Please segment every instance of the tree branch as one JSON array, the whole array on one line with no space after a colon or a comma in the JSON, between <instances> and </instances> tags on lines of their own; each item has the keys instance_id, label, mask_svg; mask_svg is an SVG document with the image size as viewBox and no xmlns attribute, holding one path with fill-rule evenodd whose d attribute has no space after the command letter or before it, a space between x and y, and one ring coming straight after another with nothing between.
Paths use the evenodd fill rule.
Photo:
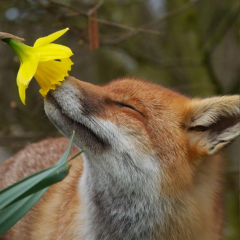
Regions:
<instances>
[{"instance_id":1,"label":"tree branch","mask_svg":"<svg viewBox=\"0 0 240 240\"><path fill-rule=\"evenodd\" d=\"M78 30L71 26L70 28L69 26L66 22L62 20L62 16L57 13L48 7L43 4L40 0L35 0L36 3L45 10L56 19L63 25L61 26L68 27L69 27L69 29L74 35L78 36L78 37L86 42L88 42L88 41L85 36L78 31Z\"/></svg>"},{"instance_id":2,"label":"tree branch","mask_svg":"<svg viewBox=\"0 0 240 240\"><path fill-rule=\"evenodd\" d=\"M153 21L147 23L138 28L133 27L126 25L114 22L99 18L93 17L92 18L91 13L94 9L95 10L102 6L103 2L104 1L100 0L98 4L87 12L81 10L73 6L52 0L48 0L48 2L58 6L63 7L72 11L74 13L67 14L66 17L72 17L81 15L93 21L110 26L123 29L130 31L129 32L118 38L104 41L101 41L101 45L112 45L120 43L134 36L139 33L147 33L155 35L163 35L163 33L156 30L147 29L146 27L149 27L158 23L166 20L167 19L183 12L194 5L200 1L200 0L189 1L188 3L184 5L179 8L165 14L165 15L153 20ZM35 0L39 5L45 9L56 18L62 22L62 24L66 24L67 23L63 22L60 17L56 17L56 13L53 14L51 9L50 9L39 2L39 0ZM70 27L70 30L78 36L79 36L79 31ZM85 38L81 35L81 38L88 42Z\"/></svg>"},{"instance_id":3,"label":"tree branch","mask_svg":"<svg viewBox=\"0 0 240 240\"><path fill-rule=\"evenodd\" d=\"M89 10L87 14L90 16L91 16L93 12L97 11L103 4L103 0L100 0L96 5Z\"/></svg>"},{"instance_id":4,"label":"tree branch","mask_svg":"<svg viewBox=\"0 0 240 240\"><path fill-rule=\"evenodd\" d=\"M197 0L189 2L188 3L184 5L179 8L167 13L166 14L143 25L139 28L142 29L148 27L157 23L163 22L169 18L179 14L183 12L194 5L195 4L199 2L201 0ZM106 41L101 44L104 45L108 45L117 44L126 40L134 36L140 32L138 27L136 29L124 35L119 38ZM163 33L160 34L163 35Z\"/></svg>"},{"instance_id":5,"label":"tree branch","mask_svg":"<svg viewBox=\"0 0 240 240\"><path fill-rule=\"evenodd\" d=\"M126 25L110 21L104 19L96 18L89 16L89 12L85 12L74 7L70 5L69 5L54 1L55 0L49 0L50 3L60 6L64 7L74 12L74 14L69 14L66 16L70 17L77 16L81 15L97 22L103 24L110 26L119 28L131 31L143 32L158 35L162 35L162 33L158 31L141 28L136 28ZM39 0L35 0L37 1ZM91 9L90 10L91 12Z\"/></svg>"}]
</instances>

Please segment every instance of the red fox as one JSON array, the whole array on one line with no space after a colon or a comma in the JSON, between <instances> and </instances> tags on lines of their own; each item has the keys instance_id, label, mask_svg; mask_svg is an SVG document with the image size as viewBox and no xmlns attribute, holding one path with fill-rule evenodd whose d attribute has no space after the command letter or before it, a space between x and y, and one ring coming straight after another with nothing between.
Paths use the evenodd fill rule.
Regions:
<instances>
[{"instance_id":1,"label":"red fox","mask_svg":"<svg viewBox=\"0 0 240 240\"><path fill-rule=\"evenodd\" d=\"M34 240L169 240L214 240L221 239L222 217L220 199L221 191L220 176L223 164L221 158L215 154L240 134L240 95L226 96L203 99L191 99L166 88L147 82L128 78L114 81L104 86L97 86L69 77L56 90L49 93L45 100L45 110L48 117L64 136L69 137L76 131L75 143L77 147L86 149L82 156L72 160L69 175L61 182L53 185L27 215L21 220L1 239ZM34 172L51 165L62 155L68 144L65 139L51 139L29 146L3 164L0 173L0 187L2 188Z\"/></svg>"}]
</instances>

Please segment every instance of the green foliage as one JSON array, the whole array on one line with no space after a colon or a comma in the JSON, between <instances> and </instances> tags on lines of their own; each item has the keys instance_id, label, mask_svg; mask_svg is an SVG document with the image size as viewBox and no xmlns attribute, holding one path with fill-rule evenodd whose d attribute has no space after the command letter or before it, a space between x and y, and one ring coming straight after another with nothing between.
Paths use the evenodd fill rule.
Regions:
<instances>
[{"instance_id":1,"label":"green foliage","mask_svg":"<svg viewBox=\"0 0 240 240\"><path fill-rule=\"evenodd\" d=\"M30 176L0 191L0 236L6 232L14 225L33 207L46 191L49 186L62 180L68 175L69 164L67 164L67 159L69 155L74 138L74 131L69 145L66 151L56 164L52 167L45 169ZM69 160L69 161L81 153L81 152Z\"/></svg>"}]
</instances>

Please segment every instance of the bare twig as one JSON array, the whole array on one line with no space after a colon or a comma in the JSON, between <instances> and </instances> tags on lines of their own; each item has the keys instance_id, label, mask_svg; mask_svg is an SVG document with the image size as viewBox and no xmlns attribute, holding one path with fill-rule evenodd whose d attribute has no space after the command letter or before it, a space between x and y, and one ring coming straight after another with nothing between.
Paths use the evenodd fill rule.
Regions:
<instances>
[{"instance_id":1,"label":"bare twig","mask_svg":"<svg viewBox=\"0 0 240 240\"><path fill-rule=\"evenodd\" d=\"M120 28L132 31L142 32L144 33L148 33L156 35L162 35L162 33L158 31L145 29L143 28L136 28L122 24L121 24L114 22L108 21L103 19L95 18L90 18L93 20L98 21L96 22L111 26Z\"/></svg>"},{"instance_id":2,"label":"bare twig","mask_svg":"<svg viewBox=\"0 0 240 240\"><path fill-rule=\"evenodd\" d=\"M132 31L126 34L121 36L121 37L113 39L102 41L101 40L101 45L113 45L118 44L125 41L134 36L138 34L140 32L136 31Z\"/></svg>"},{"instance_id":3,"label":"bare twig","mask_svg":"<svg viewBox=\"0 0 240 240\"><path fill-rule=\"evenodd\" d=\"M145 24L138 28L133 27L126 25L110 21L107 20L94 17L91 16L91 12L94 10L98 9L103 3L103 1L101 0L99 2L96 6L92 8L87 12L81 10L73 6L69 5L53 0L48 0L49 3L63 7L72 11L73 12L65 16L69 17L78 16L80 15L85 17L96 22L110 26L119 28L131 31L116 39L113 39L101 42L101 45L108 45L117 44L126 40L134 36L139 33L147 33L155 35L163 35L163 33L156 30L147 29L146 27L150 27L150 26L161 22L166 20L167 19L183 12L194 5L195 4L199 2L201 0L190 1L186 4L182 6L179 8L167 13L163 16ZM47 10L46 6L42 6L49 12L51 13L49 7ZM38 3L39 3L39 0L34 0ZM77 32L76 30L75 33Z\"/></svg>"},{"instance_id":4,"label":"bare twig","mask_svg":"<svg viewBox=\"0 0 240 240\"><path fill-rule=\"evenodd\" d=\"M177 9L175 9L170 12L169 12L162 16L141 26L140 29L145 29L143 28L149 27L154 24L162 22L169 18L179 14L183 12L194 5L195 4L199 2L201 0L196 0L194 1L188 2L188 3L184 5ZM115 39L109 40L103 43L105 45L117 44L130 38L134 36L140 32L139 29L140 28L135 29L135 30L128 33L117 39ZM161 34L163 34L162 32Z\"/></svg>"},{"instance_id":5,"label":"bare twig","mask_svg":"<svg viewBox=\"0 0 240 240\"><path fill-rule=\"evenodd\" d=\"M90 18L90 19L95 21L99 23L111 26L123 29L131 31L135 31L148 33L152 34L161 35L162 33L158 31L146 29L140 28L136 28L126 25L110 21L98 18L96 18L89 16L89 13L87 12L82 11L70 5L69 5L54 1L55 0L49 0L50 3L60 6L64 7L74 12L76 14L72 15L73 14L67 16L76 16L81 15Z\"/></svg>"},{"instance_id":6,"label":"bare twig","mask_svg":"<svg viewBox=\"0 0 240 240\"><path fill-rule=\"evenodd\" d=\"M164 15L150 22L143 25L142 28L144 25L144 27L156 24L157 23L164 21L169 18L179 14L183 12L197 3L201 1L202 0L193 0L195 1L190 1L184 5L178 8L173 10L170 12L168 12Z\"/></svg>"},{"instance_id":7,"label":"bare twig","mask_svg":"<svg viewBox=\"0 0 240 240\"><path fill-rule=\"evenodd\" d=\"M16 40L20 42L24 42L25 40L25 39L11 34L9 33L4 32L0 32L0 40L7 39L7 38L11 38Z\"/></svg>"},{"instance_id":8,"label":"bare twig","mask_svg":"<svg viewBox=\"0 0 240 240\"><path fill-rule=\"evenodd\" d=\"M95 12L102 6L103 2L103 0L100 0L96 5L89 10L87 14L90 16Z\"/></svg>"},{"instance_id":9,"label":"bare twig","mask_svg":"<svg viewBox=\"0 0 240 240\"><path fill-rule=\"evenodd\" d=\"M35 0L37 4L47 11L48 12L62 24L62 26L67 27L69 27L69 29L74 35L78 36L78 37L86 42L88 42L88 41L85 36L78 31L78 30L71 26L70 28L69 26L66 22L62 20L62 16L58 14L48 7L41 3L41 1L37 0Z\"/></svg>"}]
</instances>

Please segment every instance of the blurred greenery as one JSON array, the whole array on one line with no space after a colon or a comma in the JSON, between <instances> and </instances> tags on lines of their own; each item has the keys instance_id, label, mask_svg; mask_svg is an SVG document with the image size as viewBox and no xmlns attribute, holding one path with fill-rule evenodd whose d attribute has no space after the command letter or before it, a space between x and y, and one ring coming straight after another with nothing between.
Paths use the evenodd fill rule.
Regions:
<instances>
[{"instance_id":1,"label":"blurred greenery","mask_svg":"<svg viewBox=\"0 0 240 240\"><path fill-rule=\"evenodd\" d=\"M71 30L57 42L69 46L75 54L73 58L74 64L71 74L79 79L97 84L102 84L119 77L130 76L144 79L161 84L187 95L197 97L205 97L220 94L232 94L240 92L240 68L239 23L240 4L239 0L167 0L107 0L103 1L89 0L12 0L8 1L0 1L0 31L9 32L26 39L26 44L31 45L35 39L68 26ZM3 159L28 143L41 139L47 136L55 136L59 134L46 117L43 108L43 102L36 83L32 82L30 87L31 91L27 90L26 106L22 105L19 99L18 92L15 81L19 63L13 53L4 44L0 44L1 59L0 57L0 155ZM226 189L225 194L226 216L225 237L229 240L239 239L240 235L239 229L238 188L239 139L225 152L229 167L226 171ZM95 8L97 12L100 47L92 52L89 47L88 25L90 16Z\"/></svg>"}]
</instances>

